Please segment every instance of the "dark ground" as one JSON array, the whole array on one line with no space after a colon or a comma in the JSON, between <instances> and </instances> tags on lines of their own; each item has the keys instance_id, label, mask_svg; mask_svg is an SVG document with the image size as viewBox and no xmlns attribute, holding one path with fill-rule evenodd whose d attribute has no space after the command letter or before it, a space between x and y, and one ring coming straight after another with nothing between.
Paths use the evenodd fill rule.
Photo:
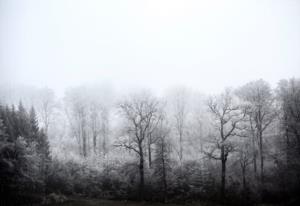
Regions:
<instances>
[{"instance_id":1,"label":"dark ground","mask_svg":"<svg viewBox=\"0 0 300 206\"><path fill-rule=\"evenodd\" d=\"M64 203L56 204L52 204L48 206L220 206L220 205L213 203L201 202L191 203L179 204L169 203L163 204L163 203L143 202L125 201L107 200L91 199L77 198L73 198ZM258 206L276 206L278 205L270 204L262 204Z\"/></svg>"},{"instance_id":2,"label":"dark ground","mask_svg":"<svg viewBox=\"0 0 300 206\"><path fill-rule=\"evenodd\" d=\"M153 206L151 205L160 206L207 206L217 206L216 204L202 203L193 203L179 204L169 203L165 204L161 203L145 202L124 201L107 200L91 199L78 198L74 198L69 200L64 203L54 204L49 205L52 206Z\"/></svg>"}]
</instances>

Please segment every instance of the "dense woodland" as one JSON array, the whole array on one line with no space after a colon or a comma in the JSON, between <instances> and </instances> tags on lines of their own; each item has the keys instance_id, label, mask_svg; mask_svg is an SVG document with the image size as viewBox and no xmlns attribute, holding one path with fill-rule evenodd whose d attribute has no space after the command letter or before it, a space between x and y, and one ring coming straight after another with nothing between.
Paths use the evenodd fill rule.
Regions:
<instances>
[{"instance_id":1,"label":"dense woodland","mask_svg":"<svg viewBox=\"0 0 300 206\"><path fill-rule=\"evenodd\" d=\"M124 94L104 86L82 86L68 89L63 96L58 98L51 89L22 88L16 89L0 88L0 188L1 194L0 205L19 205L33 203L47 203L46 199L51 194L63 195L67 197L78 196L106 199L148 201L170 203L192 202L199 201L222 203L230 205L251 205L259 203L283 203L294 204L299 203L300 179L300 79L281 80L274 89L264 79L250 82L238 88L226 88L222 94L208 95L183 87L177 87L169 90L162 95L155 95L146 89Z\"/></svg>"}]
</instances>

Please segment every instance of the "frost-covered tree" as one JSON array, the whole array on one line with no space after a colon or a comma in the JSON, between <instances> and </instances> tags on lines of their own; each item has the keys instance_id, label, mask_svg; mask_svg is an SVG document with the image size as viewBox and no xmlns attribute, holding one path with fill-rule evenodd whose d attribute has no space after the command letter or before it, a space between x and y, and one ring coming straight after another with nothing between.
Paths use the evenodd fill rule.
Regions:
<instances>
[{"instance_id":1,"label":"frost-covered tree","mask_svg":"<svg viewBox=\"0 0 300 206\"><path fill-rule=\"evenodd\" d=\"M71 89L66 92L64 100L65 100L65 110L69 121L70 127L72 133L75 137L78 143L79 148L79 152L83 157L87 157L88 153L88 110L86 94L86 88L82 87L78 88L75 88Z\"/></svg>"},{"instance_id":2,"label":"frost-covered tree","mask_svg":"<svg viewBox=\"0 0 300 206\"><path fill-rule=\"evenodd\" d=\"M37 110L39 114L42 126L43 126L45 134L48 135L49 135L48 131L52 121L53 121L54 116L55 102L55 96L54 91L48 88L44 88L40 90L39 89L39 94L37 106Z\"/></svg>"},{"instance_id":3,"label":"frost-covered tree","mask_svg":"<svg viewBox=\"0 0 300 206\"><path fill-rule=\"evenodd\" d=\"M170 118L173 126L173 131L175 139L173 140L176 142L176 146L175 150L178 156L179 161L181 166L183 164L184 158L185 149L184 145L186 141L187 129L187 122L189 110L189 92L187 88L183 87L176 87L178 88L173 88L167 96L167 100L169 103L170 108L169 113Z\"/></svg>"},{"instance_id":4,"label":"frost-covered tree","mask_svg":"<svg viewBox=\"0 0 300 206\"><path fill-rule=\"evenodd\" d=\"M151 130L159 123L160 119L160 102L154 97L150 94L146 92L138 93L132 95L127 99L123 101L119 104L120 111L122 116L125 120L125 135L114 145L128 149L135 152L139 159L139 175L140 179L139 186L139 195L140 199L144 199L144 176L145 148L145 142L148 135Z\"/></svg>"},{"instance_id":5,"label":"frost-covered tree","mask_svg":"<svg viewBox=\"0 0 300 206\"><path fill-rule=\"evenodd\" d=\"M264 140L264 133L273 121L277 114L276 109L274 104L275 102L274 96L270 86L268 83L261 79L256 81L250 82L240 88L237 93L240 98L247 103L248 103L248 107L249 123L253 132L253 147L255 148L257 143L260 160L260 179L263 184L264 178L264 163L265 155L263 150ZM256 173L256 153L254 148L253 160L254 164L254 170Z\"/></svg>"},{"instance_id":6,"label":"frost-covered tree","mask_svg":"<svg viewBox=\"0 0 300 206\"><path fill-rule=\"evenodd\" d=\"M170 129L165 120L161 120L161 121L155 131L154 130L154 135L156 135L157 139L155 143L154 173L156 178L158 179L158 185L160 185L160 188L162 192L163 201L165 202L167 197L168 185L168 178L171 168L171 143L169 137Z\"/></svg>"},{"instance_id":7,"label":"frost-covered tree","mask_svg":"<svg viewBox=\"0 0 300 206\"><path fill-rule=\"evenodd\" d=\"M228 158L229 154L234 151L234 145L231 139L236 136L239 128L239 124L243 119L244 117L241 112L239 106L235 102L231 90L227 90L219 96L211 97L208 101L208 108L211 113L214 120L213 124L216 128L217 134L212 137L211 138L208 151L205 152L208 157L217 160L221 161L221 199L224 199L225 195L226 175L226 165Z\"/></svg>"}]
</instances>

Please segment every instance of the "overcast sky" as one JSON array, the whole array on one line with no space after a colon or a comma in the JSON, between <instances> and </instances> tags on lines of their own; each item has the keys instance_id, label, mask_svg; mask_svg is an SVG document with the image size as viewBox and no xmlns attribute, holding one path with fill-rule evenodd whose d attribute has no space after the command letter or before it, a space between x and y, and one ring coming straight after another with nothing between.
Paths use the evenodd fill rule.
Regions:
<instances>
[{"instance_id":1,"label":"overcast sky","mask_svg":"<svg viewBox=\"0 0 300 206\"><path fill-rule=\"evenodd\" d=\"M281 78L300 77L300 0L294 0L218 0L105 0L84 0L80 1L54 0L0 0L0 81L12 85L18 83L50 87L59 92L70 86L74 86L89 82L109 82L118 88L144 87L159 91L174 85L185 85L207 93L220 91L226 86L237 86L252 80L263 78L274 86Z\"/></svg>"}]
</instances>

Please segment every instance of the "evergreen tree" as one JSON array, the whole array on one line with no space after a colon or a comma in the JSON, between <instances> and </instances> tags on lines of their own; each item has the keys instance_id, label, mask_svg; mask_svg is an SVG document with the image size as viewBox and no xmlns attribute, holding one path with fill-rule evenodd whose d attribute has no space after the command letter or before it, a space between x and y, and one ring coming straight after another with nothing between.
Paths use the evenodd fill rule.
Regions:
<instances>
[{"instance_id":1,"label":"evergreen tree","mask_svg":"<svg viewBox=\"0 0 300 206\"><path fill-rule=\"evenodd\" d=\"M7 138L6 130L4 124L3 125L2 114L0 117L0 139L1 141L5 141ZM1 111L1 107L0 109Z\"/></svg>"},{"instance_id":2,"label":"evergreen tree","mask_svg":"<svg viewBox=\"0 0 300 206\"><path fill-rule=\"evenodd\" d=\"M14 138L15 140L16 138L16 133L17 133L12 117L13 119L13 114L15 114L13 110L11 111L8 106L2 107L4 106L0 106L0 117L2 120L5 127L4 129L6 133L11 139L12 142Z\"/></svg>"},{"instance_id":3,"label":"evergreen tree","mask_svg":"<svg viewBox=\"0 0 300 206\"><path fill-rule=\"evenodd\" d=\"M38 130L37 148L38 153L40 154L45 161L49 161L51 159L50 154L49 143L48 138L43 129L42 128L39 132Z\"/></svg>"},{"instance_id":4,"label":"evergreen tree","mask_svg":"<svg viewBox=\"0 0 300 206\"><path fill-rule=\"evenodd\" d=\"M29 195L33 193L38 193L42 191L41 189L46 187L45 183L48 177L47 172L49 167L50 161L49 145L47 137L43 131L44 130L39 130L37 121L34 109L31 108L30 115L27 115L26 111L20 102L19 109L16 113L13 108L0 106L0 191L1 196L7 197L3 199L0 198L0 205L17 205L21 202L13 202L16 201L22 201L22 195Z\"/></svg>"},{"instance_id":5,"label":"evergreen tree","mask_svg":"<svg viewBox=\"0 0 300 206\"><path fill-rule=\"evenodd\" d=\"M29 115L30 131L30 136L29 138L33 141L39 141L38 139L39 133L39 129L38 122L36 114L34 107L31 107Z\"/></svg>"},{"instance_id":6,"label":"evergreen tree","mask_svg":"<svg viewBox=\"0 0 300 206\"><path fill-rule=\"evenodd\" d=\"M3 116L2 112L3 112L1 105L0 107L0 147L0 194L5 195L7 195L8 190L7 186L9 182L7 182L7 178L6 178L9 174L6 168L8 167L8 165L5 158L5 152L7 144L6 140L7 138L7 134L5 133L5 129L2 118ZM5 204L5 201L0 200L0 204L3 205Z\"/></svg>"},{"instance_id":7,"label":"evergreen tree","mask_svg":"<svg viewBox=\"0 0 300 206\"><path fill-rule=\"evenodd\" d=\"M30 125L29 118L28 114L21 101L20 102L18 106L17 119L17 123L16 128L18 128L18 136L21 136L27 139L29 139L30 133Z\"/></svg>"},{"instance_id":8,"label":"evergreen tree","mask_svg":"<svg viewBox=\"0 0 300 206\"><path fill-rule=\"evenodd\" d=\"M18 128L18 118L16 110L14 105L12 105L10 110L8 106L6 108L7 113L6 118L7 118L7 122L6 126L8 130L8 133L12 141L16 140L19 135L20 137L20 134Z\"/></svg>"},{"instance_id":9,"label":"evergreen tree","mask_svg":"<svg viewBox=\"0 0 300 206\"><path fill-rule=\"evenodd\" d=\"M6 129L5 125L3 123L3 119L0 118L0 195L6 198L0 198L0 205L9 205L9 203L10 199L14 197L15 193L17 190L16 188L18 184L17 182L15 166L15 159L14 144L8 140L9 137L5 131Z\"/></svg>"},{"instance_id":10,"label":"evergreen tree","mask_svg":"<svg viewBox=\"0 0 300 206\"><path fill-rule=\"evenodd\" d=\"M49 176L49 173L48 173L51 160L50 154L49 143L47 136L44 131L45 130L41 129L38 134L37 145L37 151L40 158L40 162L39 167L40 172L43 182L44 193L46 194L48 193L47 188Z\"/></svg>"}]
</instances>

